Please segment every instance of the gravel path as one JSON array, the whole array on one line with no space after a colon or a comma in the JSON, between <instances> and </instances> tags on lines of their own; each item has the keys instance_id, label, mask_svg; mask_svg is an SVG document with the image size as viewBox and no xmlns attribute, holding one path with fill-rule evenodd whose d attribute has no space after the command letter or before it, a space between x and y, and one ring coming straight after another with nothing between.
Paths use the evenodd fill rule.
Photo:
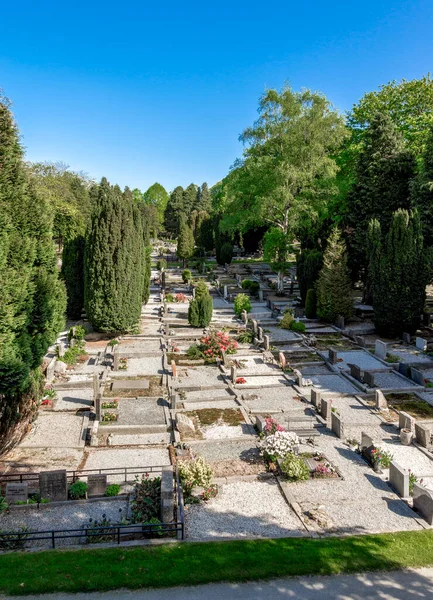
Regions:
<instances>
[{"instance_id":1,"label":"gravel path","mask_svg":"<svg viewBox=\"0 0 433 600\"><path fill-rule=\"evenodd\" d=\"M197 540L214 539L228 537L236 538L257 537L274 537L297 536L302 535L303 529L299 521L285 501L274 479L258 482L239 482L223 485L218 496L207 503L199 505L189 505L186 509L186 530L188 538Z\"/></svg>"}]
</instances>

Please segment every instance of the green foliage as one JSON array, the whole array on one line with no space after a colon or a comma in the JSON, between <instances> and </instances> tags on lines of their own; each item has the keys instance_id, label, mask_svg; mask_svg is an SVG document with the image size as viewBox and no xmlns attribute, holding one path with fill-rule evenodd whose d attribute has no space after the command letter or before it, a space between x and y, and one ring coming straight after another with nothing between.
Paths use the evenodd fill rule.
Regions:
<instances>
[{"instance_id":1,"label":"green foliage","mask_svg":"<svg viewBox=\"0 0 433 600\"><path fill-rule=\"evenodd\" d=\"M292 453L288 453L283 460L280 466L283 473L290 481L294 482L309 479L310 474L309 469L302 457L297 456Z\"/></svg>"},{"instance_id":2,"label":"green foliage","mask_svg":"<svg viewBox=\"0 0 433 600\"><path fill-rule=\"evenodd\" d=\"M244 309L247 313L251 312L252 307L251 304L250 298L245 294L238 294L235 299L234 302L234 310L237 316L240 316L243 310L244 312Z\"/></svg>"},{"instance_id":3,"label":"green foliage","mask_svg":"<svg viewBox=\"0 0 433 600\"><path fill-rule=\"evenodd\" d=\"M119 495L119 494L121 490L121 486L118 484L111 484L107 486L107 487L104 494L106 497L111 497Z\"/></svg>"},{"instance_id":4,"label":"green foliage","mask_svg":"<svg viewBox=\"0 0 433 600\"><path fill-rule=\"evenodd\" d=\"M347 258L345 246L338 229L335 227L328 241L328 245L324 254L324 263L320 273L316 288L317 296L317 313L320 318L329 322L334 322L338 316L349 317L353 314L353 303L351 295L351 285L347 265Z\"/></svg>"},{"instance_id":5,"label":"green foliage","mask_svg":"<svg viewBox=\"0 0 433 600\"><path fill-rule=\"evenodd\" d=\"M88 488L88 484L82 481L77 481L69 485L69 496L72 500L76 500L85 498Z\"/></svg>"},{"instance_id":6,"label":"green foliage","mask_svg":"<svg viewBox=\"0 0 433 600\"><path fill-rule=\"evenodd\" d=\"M188 320L190 325L194 327L208 327L211 321L213 313L213 302L206 285L203 281L200 281L195 288L195 298L190 303L188 313Z\"/></svg>"},{"instance_id":7,"label":"green foliage","mask_svg":"<svg viewBox=\"0 0 433 600\"><path fill-rule=\"evenodd\" d=\"M306 305L307 292L315 286L321 269L323 264L323 255L321 251L313 249L304 249L301 253L297 253L296 259L297 267L296 271L302 303Z\"/></svg>"},{"instance_id":8,"label":"green foliage","mask_svg":"<svg viewBox=\"0 0 433 600\"><path fill-rule=\"evenodd\" d=\"M167 261L164 259L158 259L156 265L157 270L160 271L165 270L167 267Z\"/></svg>"},{"instance_id":9,"label":"green foliage","mask_svg":"<svg viewBox=\"0 0 433 600\"><path fill-rule=\"evenodd\" d=\"M151 186L148 189L143 195L143 200L145 204L151 205L155 207L157 211L159 223L162 224L164 219L164 215L168 204L169 198L168 194L164 187L160 184L156 182Z\"/></svg>"},{"instance_id":10,"label":"green foliage","mask_svg":"<svg viewBox=\"0 0 433 600\"><path fill-rule=\"evenodd\" d=\"M178 236L179 232L179 218L182 213L186 216L183 209L183 189L181 186L177 186L170 194L166 210L164 216L164 225L167 232L174 236Z\"/></svg>"},{"instance_id":11,"label":"green foliage","mask_svg":"<svg viewBox=\"0 0 433 600\"><path fill-rule=\"evenodd\" d=\"M188 349L186 353L187 357L193 360L197 360L203 358L203 356L202 352L197 344L192 344Z\"/></svg>"},{"instance_id":12,"label":"green foliage","mask_svg":"<svg viewBox=\"0 0 433 600\"><path fill-rule=\"evenodd\" d=\"M315 289L309 289L306 296L305 309L305 314L308 319L313 319L316 317L317 307L317 297Z\"/></svg>"},{"instance_id":13,"label":"green foliage","mask_svg":"<svg viewBox=\"0 0 433 600\"><path fill-rule=\"evenodd\" d=\"M192 277L192 274L190 270L188 269L184 269L182 272L182 279L184 283L188 283L188 281L190 281Z\"/></svg>"},{"instance_id":14,"label":"green foliage","mask_svg":"<svg viewBox=\"0 0 433 600\"><path fill-rule=\"evenodd\" d=\"M252 295L257 294L257 293L260 289L260 284L256 281L248 279L244 279L241 284L243 289L247 289Z\"/></svg>"},{"instance_id":15,"label":"green foliage","mask_svg":"<svg viewBox=\"0 0 433 600\"><path fill-rule=\"evenodd\" d=\"M133 523L142 523L149 522L151 519L160 517L161 489L161 481L160 477L151 478L147 475L139 479L137 475L134 486L134 494L132 502L131 500L132 520Z\"/></svg>"},{"instance_id":16,"label":"green foliage","mask_svg":"<svg viewBox=\"0 0 433 600\"><path fill-rule=\"evenodd\" d=\"M291 310L290 309L286 309L282 319L280 322L279 327L285 329L291 329L291 325L294 320L293 314Z\"/></svg>"},{"instance_id":17,"label":"green foliage","mask_svg":"<svg viewBox=\"0 0 433 600\"><path fill-rule=\"evenodd\" d=\"M80 318L84 307L84 247L85 241L84 236L78 236L72 239L66 240L63 246L62 263L61 275L65 284L67 296L67 313L68 317L75 320Z\"/></svg>"},{"instance_id":18,"label":"green foliage","mask_svg":"<svg viewBox=\"0 0 433 600\"><path fill-rule=\"evenodd\" d=\"M233 258L233 245L229 242L225 242L221 247L219 264L223 265L231 263Z\"/></svg>"},{"instance_id":19,"label":"green foliage","mask_svg":"<svg viewBox=\"0 0 433 600\"><path fill-rule=\"evenodd\" d=\"M248 343L252 343L254 340L254 332L248 329L245 329L247 330L241 332L238 336L238 342L243 344Z\"/></svg>"},{"instance_id":20,"label":"green foliage","mask_svg":"<svg viewBox=\"0 0 433 600\"><path fill-rule=\"evenodd\" d=\"M418 172L416 177L412 184L411 194L413 206L417 209L420 216L424 239L424 245L428 247L433 246L433 123L430 128L429 134L426 140L425 149L420 159Z\"/></svg>"},{"instance_id":21,"label":"green foliage","mask_svg":"<svg viewBox=\"0 0 433 600\"><path fill-rule=\"evenodd\" d=\"M4 497L0 495L0 515L7 510L8 510L9 506Z\"/></svg>"},{"instance_id":22,"label":"green foliage","mask_svg":"<svg viewBox=\"0 0 433 600\"><path fill-rule=\"evenodd\" d=\"M306 329L306 327L304 323L299 321L292 320L290 324L290 330L291 330L298 333L305 333Z\"/></svg>"},{"instance_id":23,"label":"green foliage","mask_svg":"<svg viewBox=\"0 0 433 600\"><path fill-rule=\"evenodd\" d=\"M144 251L144 273L143 290L142 299L145 304L148 302L150 294L151 265L151 258L152 246L145 246ZM147 241L144 242L147 243Z\"/></svg>"},{"instance_id":24,"label":"green foliage","mask_svg":"<svg viewBox=\"0 0 433 600\"><path fill-rule=\"evenodd\" d=\"M177 248L177 255L179 259L183 260L184 264L193 254L194 250L194 238L193 233L191 227L187 223L185 218L181 215L179 228L179 232Z\"/></svg>"},{"instance_id":25,"label":"green foliage","mask_svg":"<svg viewBox=\"0 0 433 600\"><path fill-rule=\"evenodd\" d=\"M206 488L210 486L213 478L213 471L211 467L202 456L198 456L197 458L186 461L182 461L178 463L179 476L183 486L186 491L190 491L193 487L197 486Z\"/></svg>"},{"instance_id":26,"label":"green foliage","mask_svg":"<svg viewBox=\"0 0 433 600\"><path fill-rule=\"evenodd\" d=\"M374 307L374 323L379 334L388 337L393 337L404 332L415 333L420 323L420 316L423 310L425 301L425 289L430 277L431 253L424 248L421 224L417 212L409 213L404 210L398 210L393 216L391 227L388 233L383 234L380 224L377 220L371 222L369 229L369 276L372 288Z\"/></svg>"}]
</instances>

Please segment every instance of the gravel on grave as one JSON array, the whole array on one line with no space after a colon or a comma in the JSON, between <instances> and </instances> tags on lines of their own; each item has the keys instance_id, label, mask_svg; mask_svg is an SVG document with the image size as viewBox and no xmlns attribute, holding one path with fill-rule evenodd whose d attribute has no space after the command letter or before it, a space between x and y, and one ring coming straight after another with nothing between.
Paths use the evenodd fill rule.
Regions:
<instances>
[{"instance_id":1,"label":"gravel on grave","mask_svg":"<svg viewBox=\"0 0 433 600\"><path fill-rule=\"evenodd\" d=\"M338 359L342 359L342 362L338 362L336 366L341 370L350 371L348 364L354 364L358 366L363 370L384 369L390 368L390 366L385 364L376 358L370 353L367 351L359 350L338 351Z\"/></svg>"},{"instance_id":2,"label":"gravel on grave","mask_svg":"<svg viewBox=\"0 0 433 600\"><path fill-rule=\"evenodd\" d=\"M394 390L399 389L415 388L419 388L420 386L413 382L413 381L394 372L385 372L381 373L374 373L374 383L377 388L386 389L390 389Z\"/></svg>"},{"instance_id":3,"label":"gravel on grave","mask_svg":"<svg viewBox=\"0 0 433 600\"><path fill-rule=\"evenodd\" d=\"M162 364L162 354L161 356L136 358L133 357L127 358L127 370L121 370L111 372L115 376L123 375L132 376L141 375L148 376L161 374L163 373Z\"/></svg>"},{"instance_id":4,"label":"gravel on grave","mask_svg":"<svg viewBox=\"0 0 433 600\"><path fill-rule=\"evenodd\" d=\"M432 363L432 358L426 355L421 351L413 347L407 346L394 345L392 346L388 346L388 352L395 355L400 358L400 362L408 364L415 363Z\"/></svg>"},{"instance_id":5,"label":"gravel on grave","mask_svg":"<svg viewBox=\"0 0 433 600\"><path fill-rule=\"evenodd\" d=\"M171 441L171 435L168 431L167 433L162 432L160 433L127 434L112 434L111 438L111 446L150 445L169 445Z\"/></svg>"},{"instance_id":6,"label":"gravel on grave","mask_svg":"<svg viewBox=\"0 0 433 600\"><path fill-rule=\"evenodd\" d=\"M234 460L241 460L247 463L252 463L263 462L260 453L258 446L259 439L252 436L243 440L216 440L211 442L207 441L195 442L188 442L193 453L202 456L208 461L212 463L216 463L221 461Z\"/></svg>"},{"instance_id":7,"label":"gravel on grave","mask_svg":"<svg viewBox=\"0 0 433 600\"><path fill-rule=\"evenodd\" d=\"M17 530L24 526L33 531L57 530L66 529L81 529L84 525L89 524L89 519L100 520L104 514L115 524L125 517L128 503L125 499L107 501L105 500L80 504L73 504L39 509L33 508L24 509L2 514L1 526L2 530ZM69 538L56 542L57 546L77 545L80 538ZM51 540L28 542L29 546L43 547L51 544Z\"/></svg>"},{"instance_id":8,"label":"gravel on grave","mask_svg":"<svg viewBox=\"0 0 433 600\"><path fill-rule=\"evenodd\" d=\"M399 464L402 468L413 471L418 476L428 475L433 476L433 461L426 455L413 445L407 446L402 445L397 435L391 439L385 439L381 441L380 448L389 452L393 455L393 460Z\"/></svg>"},{"instance_id":9,"label":"gravel on grave","mask_svg":"<svg viewBox=\"0 0 433 600\"><path fill-rule=\"evenodd\" d=\"M184 409L188 411L217 408L220 409L239 409L239 404L235 400L225 399L219 399L221 398L214 399L210 398L209 401L197 402L192 402L184 401Z\"/></svg>"},{"instance_id":10,"label":"gravel on grave","mask_svg":"<svg viewBox=\"0 0 433 600\"><path fill-rule=\"evenodd\" d=\"M318 388L322 392L335 392L352 394L359 393L360 390L353 385L346 379L342 376L336 374L334 375L311 375L305 378L312 380L312 386L310 387L301 387L302 393L305 394L310 395L311 391L311 387Z\"/></svg>"},{"instance_id":11,"label":"gravel on grave","mask_svg":"<svg viewBox=\"0 0 433 600\"><path fill-rule=\"evenodd\" d=\"M380 426L382 422L378 414L374 412L368 407L364 405L354 397L340 397L336 396L331 398L332 402L332 407L338 410L344 424L348 425L352 424L357 425L364 425L367 427L376 427Z\"/></svg>"},{"instance_id":12,"label":"gravel on grave","mask_svg":"<svg viewBox=\"0 0 433 600\"><path fill-rule=\"evenodd\" d=\"M93 389L89 387L84 389L76 389L72 388L69 390L56 390L56 399L53 406L53 410L56 412L65 411L76 411L79 409L85 408L90 409L93 405Z\"/></svg>"},{"instance_id":13,"label":"gravel on grave","mask_svg":"<svg viewBox=\"0 0 433 600\"><path fill-rule=\"evenodd\" d=\"M242 424L237 426L233 426L222 424L212 425L201 429L204 439L209 440L228 439L233 438L237 438L254 435L252 427L246 424Z\"/></svg>"},{"instance_id":14,"label":"gravel on grave","mask_svg":"<svg viewBox=\"0 0 433 600\"><path fill-rule=\"evenodd\" d=\"M264 388L276 386L281 387L279 386L285 385L289 386L289 383L282 374L272 374L270 375L249 375L243 376L246 381L246 384L236 384L236 389L241 390L248 387L252 387L255 388L260 387Z\"/></svg>"},{"instance_id":15,"label":"gravel on grave","mask_svg":"<svg viewBox=\"0 0 433 600\"><path fill-rule=\"evenodd\" d=\"M209 387L213 384L221 385L225 384L225 380L217 368L212 366L204 367L181 367L187 372L188 376L179 376L178 379L179 383L177 387L204 386Z\"/></svg>"},{"instance_id":16,"label":"gravel on grave","mask_svg":"<svg viewBox=\"0 0 433 600\"><path fill-rule=\"evenodd\" d=\"M147 398L135 398L119 399L118 404L118 425L165 425L166 423L164 408L168 403L163 399ZM100 431L103 431L103 425L101 424Z\"/></svg>"},{"instance_id":17,"label":"gravel on grave","mask_svg":"<svg viewBox=\"0 0 433 600\"><path fill-rule=\"evenodd\" d=\"M164 448L111 448L97 450L99 449L90 450L82 467L84 469L101 469L133 467L168 466L171 464L168 449Z\"/></svg>"},{"instance_id":18,"label":"gravel on grave","mask_svg":"<svg viewBox=\"0 0 433 600\"><path fill-rule=\"evenodd\" d=\"M219 487L219 495L207 503L203 503L199 505L187 505L185 512L186 522L186 538L198 540L225 538L285 537L303 535L304 529L295 514L287 504L280 491L277 483L273 478L261 481L228 483Z\"/></svg>"},{"instance_id":19,"label":"gravel on grave","mask_svg":"<svg viewBox=\"0 0 433 600\"><path fill-rule=\"evenodd\" d=\"M20 442L20 447L47 448L51 447L56 448L79 448L85 444L82 438L82 432L84 416L67 413L53 412L40 412L37 419L32 425L32 431Z\"/></svg>"},{"instance_id":20,"label":"gravel on grave","mask_svg":"<svg viewBox=\"0 0 433 600\"><path fill-rule=\"evenodd\" d=\"M209 391L210 390L203 391L199 390L195 391L186 391L186 402L190 401L199 400L205 401L211 398L220 398L226 400L232 400L236 397L230 390L230 388L216 388L215 390Z\"/></svg>"}]
</instances>

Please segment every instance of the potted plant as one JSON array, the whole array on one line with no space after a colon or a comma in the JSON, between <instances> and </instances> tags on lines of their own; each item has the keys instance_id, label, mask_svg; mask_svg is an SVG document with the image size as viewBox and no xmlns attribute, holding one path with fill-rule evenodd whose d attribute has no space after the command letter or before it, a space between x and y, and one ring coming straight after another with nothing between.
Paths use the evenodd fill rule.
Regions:
<instances>
[{"instance_id":1,"label":"potted plant","mask_svg":"<svg viewBox=\"0 0 433 600\"><path fill-rule=\"evenodd\" d=\"M409 429L404 428L400 430L400 440L402 444L403 445L408 446L411 444L413 435L411 430Z\"/></svg>"}]
</instances>

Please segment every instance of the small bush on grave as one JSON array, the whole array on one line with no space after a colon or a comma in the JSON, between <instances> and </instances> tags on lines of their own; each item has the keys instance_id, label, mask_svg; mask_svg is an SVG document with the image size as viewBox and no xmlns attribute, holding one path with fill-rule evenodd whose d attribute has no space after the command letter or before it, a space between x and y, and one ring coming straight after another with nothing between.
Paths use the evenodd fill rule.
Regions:
<instances>
[{"instance_id":1,"label":"small bush on grave","mask_svg":"<svg viewBox=\"0 0 433 600\"><path fill-rule=\"evenodd\" d=\"M244 312L244 309L247 313L251 312L252 306L251 307L251 302L249 298L246 294L240 294L236 296L234 303L234 310L236 314L236 315L240 316L243 310Z\"/></svg>"},{"instance_id":2,"label":"small bush on grave","mask_svg":"<svg viewBox=\"0 0 433 600\"><path fill-rule=\"evenodd\" d=\"M119 494L121 490L121 486L118 484L112 484L107 486L106 490L104 495L107 497L113 497L119 495Z\"/></svg>"},{"instance_id":3,"label":"small bush on grave","mask_svg":"<svg viewBox=\"0 0 433 600\"><path fill-rule=\"evenodd\" d=\"M306 296L305 307L305 314L308 319L313 319L316 317L317 303L317 298L316 293L314 289L309 289Z\"/></svg>"},{"instance_id":4,"label":"small bush on grave","mask_svg":"<svg viewBox=\"0 0 433 600\"><path fill-rule=\"evenodd\" d=\"M244 289L249 290L251 285L252 285L253 281L254 280L246 279L244 280L243 280L241 284L243 290Z\"/></svg>"},{"instance_id":5,"label":"small bush on grave","mask_svg":"<svg viewBox=\"0 0 433 600\"><path fill-rule=\"evenodd\" d=\"M142 476L141 480L136 476L134 487L134 497L131 502L132 518L132 523L149 523L151 519L160 517L161 478L158 477L151 479L147 473L145 476Z\"/></svg>"},{"instance_id":6,"label":"small bush on grave","mask_svg":"<svg viewBox=\"0 0 433 600\"><path fill-rule=\"evenodd\" d=\"M238 342L243 344L248 343L252 343L254 340L254 332L248 329L245 329L247 330L241 332L238 336Z\"/></svg>"},{"instance_id":7,"label":"small bush on grave","mask_svg":"<svg viewBox=\"0 0 433 600\"><path fill-rule=\"evenodd\" d=\"M166 297L166 302L171 303L175 301L174 298L174 297L171 293L167 293L169 294L166 294L165 299Z\"/></svg>"},{"instance_id":8,"label":"small bush on grave","mask_svg":"<svg viewBox=\"0 0 433 600\"><path fill-rule=\"evenodd\" d=\"M238 343L229 336L221 331L211 331L208 335L201 338L200 350L205 359L212 361L222 357L222 352L229 354L235 354L237 351Z\"/></svg>"},{"instance_id":9,"label":"small bush on grave","mask_svg":"<svg viewBox=\"0 0 433 600\"><path fill-rule=\"evenodd\" d=\"M186 353L187 357L193 360L197 360L203 358L203 354L200 348L197 344L192 344L188 349Z\"/></svg>"},{"instance_id":10,"label":"small bush on grave","mask_svg":"<svg viewBox=\"0 0 433 600\"><path fill-rule=\"evenodd\" d=\"M156 262L157 270L160 271L165 270L167 267L167 261L164 259L158 259L157 264Z\"/></svg>"},{"instance_id":11,"label":"small bush on grave","mask_svg":"<svg viewBox=\"0 0 433 600\"><path fill-rule=\"evenodd\" d=\"M192 277L192 274L190 270L188 269L184 269L182 272L182 279L184 283L188 283L188 281L190 281Z\"/></svg>"},{"instance_id":12,"label":"small bush on grave","mask_svg":"<svg viewBox=\"0 0 433 600\"><path fill-rule=\"evenodd\" d=\"M8 503L7 503L5 498L2 496L0 496L0 514L1 514L6 511L9 507Z\"/></svg>"},{"instance_id":13,"label":"small bush on grave","mask_svg":"<svg viewBox=\"0 0 433 600\"><path fill-rule=\"evenodd\" d=\"M281 470L286 477L291 481L298 481L305 480L309 479L310 475L309 469L304 460L300 457L291 453L287 454L281 464Z\"/></svg>"},{"instance_id":14,"label":"small bush on grave","mask_svg":"<svg viewBox=\"0 0 433 600\"><path fill-rule=\"evenodd\" d=\"M290 324L290 330L296 332L301 333L305 333L306 329L306 327L304 323L299 321L292 320Z\"/></svg>"},{"instance_id":15,"label":"small bush on grave","mask_svg":"<svg viewBox=\"0 0 433 600\"><path fill-rule=\"evenodd\" d=\"M293 314L291 310L286 308L283 318L280 323L278 327L285 329L290 329L291 324L294 320Z\"/></svg>"},{"instance_id":16,"label":"small bush on grave","mask_svg":"<svg viewBox=\"0 0 433 600\"><path fill-rule=\"evenodd\" d=\"M294 445L299 444L299 438L295 433L286 431L277 431L272 435L266 436L260 443L262 454L267 461L275 462L277 458L284 458L287 454L292 452Z\"/></svg>"},{"instance_id":17,"label":"small bush on grave","mask_svg":"<svg viewBox=\"0 0 433 600\"><path fill-rule=\"evenodd\" d=\"M188 320L190 325L194 327L208 327L212 319L213 311L213 301L206 284L201 280L195 287L195 298L190 303L188 314Z\"/></svg>"},{"instance_id":18,"label":"small bush on grave","mask_svg":"<svg viewBox=\"0 0 433 600\"><path fill-rule=\"evenodd\" d=\"M187 493L191 492L192 488L196 486L201 487L208 488L211 484L213 476L213 471L211 467L201 455L196 458L191 460L179 462L178 469L183 488Z\"/></svg>"},{"instance_id":19,"label":"small bush on grave","mask_svg":"<svg viewBox=\"0 0 433 600\"><path fill-rule=\"evenodd\" d=\"M77 481L69 485L69 495L70 499L74 500L81 499L85 498L88 488L88 484L83 481Z\"/></svg>"}]
</instances>

